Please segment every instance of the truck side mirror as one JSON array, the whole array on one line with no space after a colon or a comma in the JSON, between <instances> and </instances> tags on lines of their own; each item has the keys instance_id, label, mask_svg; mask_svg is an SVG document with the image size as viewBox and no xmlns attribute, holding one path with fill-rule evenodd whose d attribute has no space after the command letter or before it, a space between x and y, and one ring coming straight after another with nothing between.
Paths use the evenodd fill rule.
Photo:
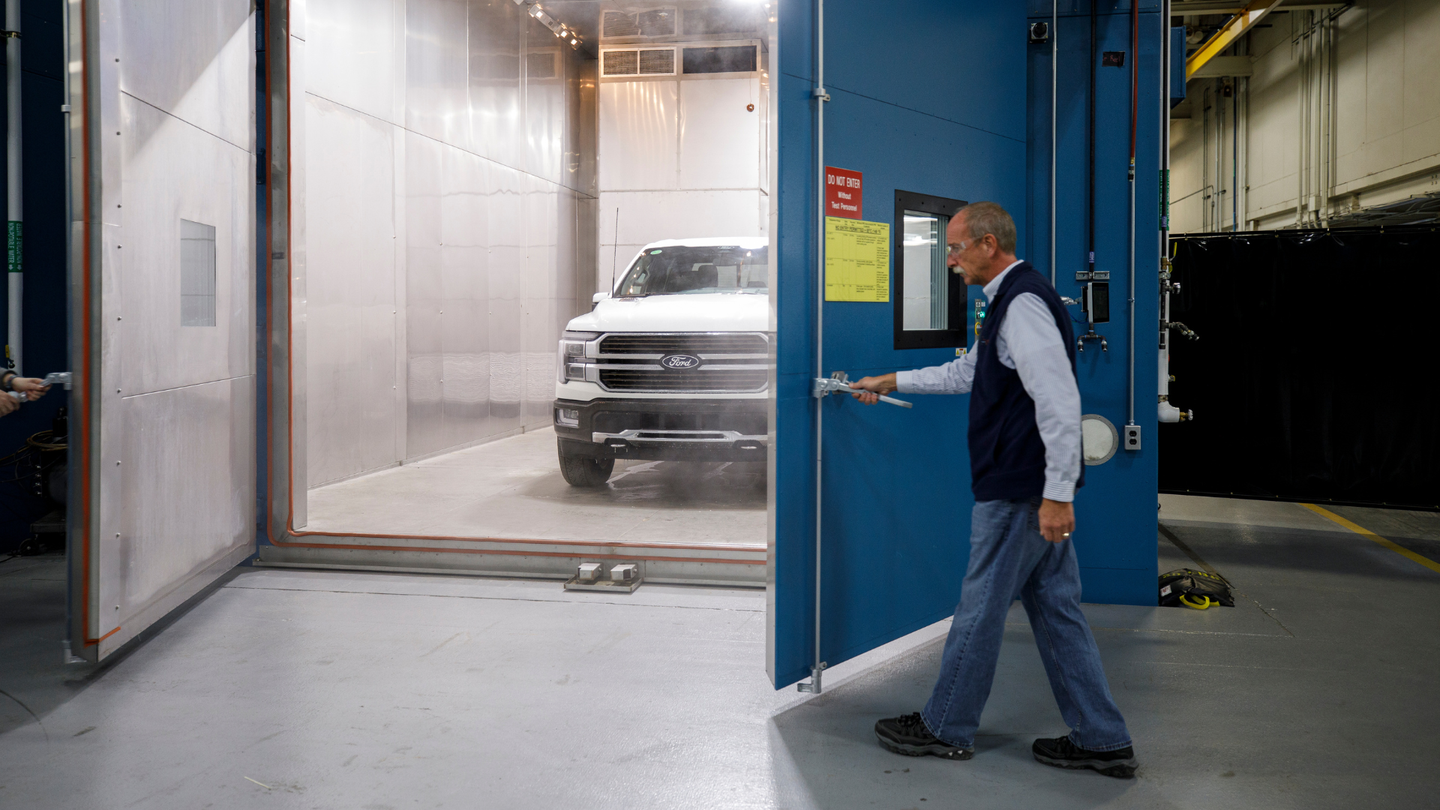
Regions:
<instances>
[{"instance_id":1,"label":"truck side mirror","mask_svg":"<svg viewBox=\"0 0 1440 810\"><path fill-rule=\"evenodd\" d=\"M608 292L598 292L592 295L592 309L602 301L610 298L611 294Z\"/></svg>"}]
</instances>

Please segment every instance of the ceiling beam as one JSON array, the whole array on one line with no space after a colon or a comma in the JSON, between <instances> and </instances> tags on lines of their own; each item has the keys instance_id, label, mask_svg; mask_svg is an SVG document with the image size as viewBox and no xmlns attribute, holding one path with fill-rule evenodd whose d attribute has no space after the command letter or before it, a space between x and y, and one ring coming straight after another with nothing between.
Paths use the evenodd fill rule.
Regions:
<instances>
[{"instance_id":1,"label":"ceiling beam","mask_svg":"<svg viewBox=\"0 0 1440 810\"><path fill-rule=\"evenodd\" d=\"M1250 56L1217 56L1212 58L1188 77L1190 79L1229 77L1250 77L1254 67Z\"/></svg>"},{"instance_id":2,"label":"ceiling beam","mask_svg":"<svg viewBox=\"0 0 1440 810\"><path fill-rule=\"evenodd\" d=\"M1254 0L1228 21L1186 61L1186 80L1192 78L1199 69L1246 33L1249 29L1262 20L1272 11L1281 4L1282 0Z\"/></svg>"}]
</instances>

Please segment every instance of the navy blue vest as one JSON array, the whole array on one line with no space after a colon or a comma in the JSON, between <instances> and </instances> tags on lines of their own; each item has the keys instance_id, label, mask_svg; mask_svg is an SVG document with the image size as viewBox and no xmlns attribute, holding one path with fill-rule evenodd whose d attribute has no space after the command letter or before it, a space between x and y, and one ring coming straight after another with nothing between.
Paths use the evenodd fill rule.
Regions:
<instances>
[{"instance_id":1,"label":"navy blue vest","mask_svg":"<svg viewBox=\"0 0 1440 810\"><path fill-rule=\"evenodd\" d=\"M976 348L976 368L970 400L968 440L972 471L972 490L977 501L1021 499L1042 496L1045 484L1045 447L1037 426L1034 402L1025 390L1017 371L1002 364L998 358L997 338L1010 303L1021 293L1034 293L1046 304L1058 327L1074 374L1076 351L1071 319L1053 285L1027 262L1022 262L1009 271L988 308ZM1083 485L1084 472L1082 459L1077 487Z\"/></svg>"}]
</instances>

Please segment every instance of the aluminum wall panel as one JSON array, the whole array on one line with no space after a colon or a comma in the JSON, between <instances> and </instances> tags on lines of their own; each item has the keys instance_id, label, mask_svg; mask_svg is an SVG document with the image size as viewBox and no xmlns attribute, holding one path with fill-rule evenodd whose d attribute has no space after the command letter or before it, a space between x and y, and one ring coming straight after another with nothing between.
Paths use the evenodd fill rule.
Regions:
<instances>
[{"instance_id":1,"label":"aluminum wall panel","mask_svg":"<svg viewBox=\"0 0 1440 810\"><path fill-rule=\"evenodd\" d=\"M679 89L676 81L647 81L643 82L601 82L599 89L599 186L602 192L616 190L657 190L678 188L678 156L677 151Z\"/></svg>"},{"instance_id":2,"label":"aluminum wall panel","mask_svg":"<svg viewBox=\"0 0 1440 810\"><path fill-rule=\"evenodd\" d=\"M468 152L452 147L444 148L440 217L441 227L439 324L443 351L442 372L442 407L445 447L469 443L488 434L486 422L489 412L489 221L488 210L493 198L491 173L511 171Z\"/></svg>"},{"instance_id":3,"label":"aluminum wall panel","mask_svg":"<svg viewBox=\"0 0 1440 810\"><path fill-rule=\"evenodd\" d=\"M253 190L253 156L230 143L122 93L120 100L124 170L120 210L125 246L116 252L121 267L119 312L113 328L119 331L120 388L126 396L250 375L254 368L253 207L234 204ZM183 326L181 312L181 219L215 227L215 326Z\"/></svg>"},{"instance_id":4,"label":"aluminum wall panel","mask_svg":"<svg viewBox=\"0 0 1440 810\"><path fill-rule=\"evenodd\" d=\"M406 101L404 121L407 128L449 144L474 151L468 95L469 73L468 3L464 0L406 0Z\"/></svg>"},{"instance_id":5,"label":"aluminum wall panel","mask_svg":"<svg viewBox=\"0 0 1440 810\"><path fill-rule=\"evenodd\" d=\"M308 262L307 274L308 410L309 485L314 486L393 465L399 459L392 428L399 416L395 398L394 359L396 330L393 142L394 126L311 95L306 105Z\"/></svg>"},{"instance_id":6,"label":"aluminum wall panel","mask_svg":"<svg viewBox=\"0 0 1440 810\"><path fill-rule=\"evenodd\" d=\"M520 418L523 395L522 314L527 256L527 222L524 192L526 180L522 173L501 168L492 173L494 201L488 208L490 241L489 305L490 399L491 430L496 433L514 430L524 425Z\"/></svg>"},{"instance_id":7,"label":"aluminum wall panel","mask_svg":"<svg viewBox=\"0 0 1440 810\"><path fill-rule=\"evenodd\" d=\"M757 189L761 183L762 119L758 105L760 98L759 78L744 78L680 82L679 184L682 189Z\"/></svg>"},{"instance_id":8,"label":"aluminum wall panel","mask_svg":"<svg viewBox=\"0 0 1440 810\"><path fill-rule=\"evenodd\" d=\"M471 4L468 18L469 36L469 65L468 69L469 103L468 113L474 140L474 151L510 168L522 169L525 161L525 141L523 135L523 78L521 33L526 14L514 4Z\"/></svg>"},{"instance_id":9,"label":"aluminum wall panel","mask_svg":"<svg viewBox=\"0 0 1440 810\"><path fill-rule=\"evenodd\" d=\"M306 48L307 70L306 91L394 124L402 124L401 114L404 106L406 57L405 22L405 0L312 0L307 5L307 27L310 47Z\"/></svg>"},{"instance_id":10,"label":"aluminum wall panel","mask_svg":"<svg viewBox=\"0 0 1440 810\"><path fill-rule=\"evenodd\" d=\"M228 1L199 3L189 0L150 0L142 3L128 3L114 20L117 24L120 91L247 151L254 151L254 33L249 2Z\"/></svg>"},{"instance_id":11,"label":"aluminum wall panel","mask_svg":"<svg viewBox=\"0 0 1440 810\"><path fill-rule=\"evenodd\" d=\"M217 577L254 547L254 301L253 24L248 0L228 0L198 6L177 2L133 4L104 0L75 10L84 13L84 95L72 107L89 134L90 197L81 236L93 246L75 310L98 345L77 347L81 376L92 368L99 378L85 401L88 458L91 514L78 521L76 540L85 550L75 584L82 627L72 629L72 651L93 659L109 655ZM181 218L215 227L216 325L182 327L180 299Z\"/></svg>"},{"instance_id":12,"label":"aluminum wall panel","mask_svg":"<svg viewBox=\"0 0 1440 810\"><path fill-rule=\"evenodd\" d=\"M406 132L404 136L406 160L406 214L407 236L405 247L407 270L405 281L407 296L406 314L407 366L405 377L407 452L420 457L444 448L441 404L444 355L438 313L444 300L440 273L441 257L441 207L444 145L434 139Z\"/></svg>"},{"instance_id":13,"label":"aluminum wall panel","mask_svg":"<svg viewBox=\"0 0 1440 810\"><path fill-rule=\"evenodd\" d=\"M305 295L294 295L295 321L303 321L306 376L295 391L308 398L305 450L310 487L549 422L556 339L588 288L595 258L594 198L572 189L594 190L595 62L568 48L511 4L488 4L479 0L370 0L360 5L312 0L306 51L314 49L314 59L291 63L291 87L307 97L304 138L316 147L302 152L309 252ZM346 69L356 59L389 60L388 44L371 55L370 39L392 44L404 35L403 88L380 84L373 94L364 68ZM393 387L397 392L394 410L384 398L358 395ZM312 75L296 82L307 63ZM589 144L588 162L578 153Z\"/></svg>"},{"instance_id":14,"label":"aluminum wall panel","mask_svg":"<svg viewBox=\"0 0 1440 810\"><path fill-rule=\"evenodd\" d=\"M122 478L123 505L116 554L123 561L114 602L122 619L143 610L177 583L234 548L252 542L254 521L254 377L244 377L124 398L121 417L125 461L130 469Z\"/></svg>"}]
</instances>

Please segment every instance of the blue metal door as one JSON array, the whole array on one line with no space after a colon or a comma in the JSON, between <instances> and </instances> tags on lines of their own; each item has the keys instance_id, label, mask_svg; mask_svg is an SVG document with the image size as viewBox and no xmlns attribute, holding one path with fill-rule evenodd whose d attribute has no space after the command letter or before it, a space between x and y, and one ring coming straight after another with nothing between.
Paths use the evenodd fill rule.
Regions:
<instances>
[{"instance_id":1,"label":"blue metal door","mask_svg":"<svg viewBox=\"0 0 1440 810\"><path fill-rule=\"evenodd\" d=\"M970 478L966 438L968 397L909 397L914 409L861 406L846 396L813 397L813 380L843 370L852 378L953 361L956 349L895 349L893 302L820 301L821 167L840 167L863 174L862 220L902 227L895 219L897 190L966 201L997 201L1013 215L1020 231L1019 253L1048 275L1050 268L1050 45L1027 42L1028 8L1021 2L917 2L900 6L856 0L781 2L774 67L778 119L776 324L775 456L768 671L779 689L952 614L969 556ZM1123 453L1083 491L1076 510L1087 541L1078 545L1088 601L1140 603L1153 598L1154 568L1154 449ZM1127 274L1122 260L1111 277L1117 315L1108 327L1110 352L1093 347L1080 363L1081 390L1086 412L1097 409L1118 425L1126 421L1126 359L1138 363L1144 392L1153 384L1156 359L1152 327L1141 328L1138 343L1125 344ZM1159 262L1156 205L1158 99L1146 98L1141 109L1144 237L1136 257L1147 272ZM1067 86L1059 98L1062 155L1085 146L1086 86ZM1124 252L1127 200L1107 200L1101 231ZM1123 92L1125 127L1129 122L1130 78L1127 70L1122 88L1111 75L1096 94L1107 117L1113 118L1114 92ZM1137 324L1154 324L1157 281L1143 271ZM1060 294L1079 298L1073 267L1060 257ZM1128 142L1119 144L1124 156L1108 146L1100 151L1106 169L1128 161ZM1070 171L1060 184L1064 210L1074 190ZM1066 8L1083 30L1089 8ZM969 314L981 291L971 287L963 304ZM1145 424L1153 444L1155 413L1150 409ZM1146 24L1161 31L1160 14L1151 12ZM1107 15L1129 15L1118 3Z\"/></svg>"}]
</instances>

